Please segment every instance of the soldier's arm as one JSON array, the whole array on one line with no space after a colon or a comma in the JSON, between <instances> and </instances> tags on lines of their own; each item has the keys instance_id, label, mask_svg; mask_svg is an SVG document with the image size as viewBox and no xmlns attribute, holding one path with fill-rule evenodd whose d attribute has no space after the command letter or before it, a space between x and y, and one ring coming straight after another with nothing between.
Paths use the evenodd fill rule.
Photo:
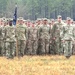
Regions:
<instances>
[{"instance_id":1,"label":"soldier's arm","mask_svg":"<svg viewBox=\"0 0 75 75\"><path fill-rule=\"evenodd\" d=\"M52 32L51 34L52 30L51 32L51 26L49 29L49 42L52 43Z\"/></svg>"},{"instance_id":2,"label":"soldier's arm","mask_svg":"<svg viewBox=\"0 0 75 75\"><path fill-rule=\"evenodd\" d=\"M7 30L9 29L5 28L5 40L8 36Z\"/></svg>"},{"instance_id":3,"label":"soldier's arm","mask_svg":"<svg viewBox=\"0 0 75 75\"><path fill-rule=\"evenodd\" d=\"M39 40L39 29L37 29L37 37Z\"/></svg>"},{"instance_id":4,"label":"soldier's arm","mask_svg":"<svg viewBox=\"0 0 75 75\"><path fill-rule=\"evenodd\" d=\"M62 40L63 36L63 25L61 29L60 27L61 30L60 31L60 37Z\"/></svg>"},{"instance_id":5,"label":"soldier's arm","mask_svg":"<svg viewBox=\"0 0 75 75\"><path fill-rule=\"evenodd\" d=\"M63 26L63 35L62 33L63 37L62 35L62 40L66 41L64 39L66 31L65 30L65 26Z\"/></svg>"},{"instance_id":6,"label":"soldier's arm","mask_svg":"<svg viewBox=\"0 0 75 75\"><path fill-rule=\"evenodd\" d=\"M25 32L25 36L27 40L28 38L28 28L26 27Z\"/></svg>"},{"instance_id":7,"label":"soldier's arm","mask_svg":"<svg viewBox=\"0 0 75 75\"><path fill-rule=\"evenodd\" d=\"M56 36L56 25L55 23L52 29L51 36L52 34L52 38L53 40Z\"/></svg>"},{"instance_id":8,"label":"soldier's arm","mask_svg":"<svg viewBox=\"0 0 75 75\"><path fill-rule=\"evenodd\" d=\"M72 31L73 35L73 42L75 39L75 31L74 33L75 29L74 27Z\"/></svg>"},{"instance_id":9,"label":"soldier's arm","mask_svg":"<svg viewBox=\"0 0 75 75\"><path fill-rule=\"evenodd\" d=\"M51 35L51 40L53 37L53 28L52 28L50 33Z\"/></svg>"},{"instance_id":10,"label":"soldier's arm","mask_svg":"<svg viewBox=\"0 0 75 75\"><path fill-rule=\"evenodd\" d=\"M74 25L73 32L73 36L75 39L75 27Z\"/></svg>"},{"instance_id":11,"label":"soldier's arm","mask_svg":"<svg viewBox=\"0 0 75 75\"><path fill-rule=\"evenodd\" d=\"M2 36L4 40L4 34L5 36L4 29L4 28L2 28Z\"/></svg>"},{"instance_id":12,"label":"soldier's arm","mask_svg":"<svg viewBox=\"0 0 75 75\"><path fill-rule=\"evenodd\" d=\"M38 37L40 40L40 35L42 34L40 34L42 30L41 27L38 29Z\"/></svg>"}]
</instances>

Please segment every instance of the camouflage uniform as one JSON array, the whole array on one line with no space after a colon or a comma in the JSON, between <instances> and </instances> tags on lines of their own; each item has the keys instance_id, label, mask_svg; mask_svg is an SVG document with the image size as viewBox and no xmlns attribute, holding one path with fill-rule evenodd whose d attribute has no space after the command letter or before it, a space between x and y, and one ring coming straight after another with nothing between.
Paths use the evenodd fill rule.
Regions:
<instances>
[{"instance_id":1,"label":"camouflage uniform","mask_svg":"<svg viewBox=\"0 0 75 75\"><path fill-rule=\"evenodd\" d=\"M73 25L74 31L73 29L74 35L74 40L73 45L72 54L75 55L75 24Z\"/></svg>"},{"instance_id":2,"label":"camouflage uniform","mask_svg":"<svg viewBox=\"0 0 75 75\"><path fill-rule=\"evenodd\" d=\"M49 54L49 49L50 37L50 29L49 25L44 25L42 26L41 27L39 32L40 42L40 49L39 54Z\"/></svg>"},{"instance_id":3,"label":"camouflage uniform","mask_svg":"<svg viewBox=\"0 0 75 75\"><path fill-rule=\"evenodd\" d=\"M3 27L0 26L0 54L2 57L3 53Z\"/></svg>"},{"instance_id":4,"label":"camouflage uniform","mask_svg":"<svg viewBox=\"0 0 75 75\"><path fill-rule=\"evenodd\" d=\"M5 31L6 37L5 35L6 39L5 42L6 40L6 56L9 58L13 58L15 54L16 47L15 46L16 42L15 33L15 27L13 26L7 26L6 29L6 33Z\"/></svg>"},{"instance_id":5,"label":"camouflage uniform","mask_svg":"<svg viewBox=\"0 0 75 75\"><path fill-rule=\"evenodd\" d=\"M3 56L6 56L6 31L7 27L10 27L7 25L3 27L3 45L4 43L3 48Z\"/></svg>"},{"instance_id":6,"label":"camouflage uniform","mask_svg":"<svg viewBox=\"0 0 75 75\"><path fill-rule=\"evenodd\" d=\"M26 45L26 41L27 31L27 27L24 25L20 25L20 24L16 26L16 36L17 42L18 54L20 56L24 56L25 52Z\"/></svg>"},{"instance_id":7,"label":"camouflage uniform","mask_svg":"<svg viewBox=\"0 0 75 75\"><path fill-rule=\"evenodd\" d=\"M63 27L63 31L64 37L63 35L64 44L63 42L64 51L64 55L67 56L71 56L72 54L72 50L74 38L73 26L72 25L68 25Z\"/></svg>"},{"instance_id":8,"label":"camouflage uniform","mask_svg":"<svg viewBox=\"0 0 75 75\"><path fill-rule=\"evenodd\" d=\"M41 40L40 42L41 36L39 36L40 32L40 29L42 25L41 23L40 25L36 25L38 32L38 45L37 54L39 54L41 49Z\"/></svg>"},{"instance_id":9,"label":"camouflage uniform","mask_svg":"<svg viewBox=\"0 0 75 75\"><path fill-rule=\"evenodd\" d=\"M30 27L28 30L28 38L27 42L28 40L27 45L27 53L26 54L34 55L37 54L38 42L38 31L37 27Z\"/></svg>"},{"instance_id":10,"label":"camouflage uniform","mask_svg":"<svg viewBox=\"0 0 75 75\"><path fill-rule=\"evenodd\" d=\"M61 41L61 40L63 36L63 25L65 25L61 22L62 23L57 22L59 23L55 23L52 29L52 37L53 43L54 41L53 47L55 50L54 49L55 53L56 54L63 54L63 46L62 48L63 45Z\"/></svg>"},{"instance_id":11,"label":"camouflage uniform","mask_svg":"<svg viewBox=\"0 0 75 75\"><path fill-rule=\"evenodd\" d=\"M52 30L53 26L51 27L50 25L51 31L50 30L51 34L50 37L51 35L50 40L50 54L56 54L56 52L55 49L56 51L55 47L54 47L56 43L55 44L55 40L53 40L53 35Z\"/></svg>"}]
</instances>

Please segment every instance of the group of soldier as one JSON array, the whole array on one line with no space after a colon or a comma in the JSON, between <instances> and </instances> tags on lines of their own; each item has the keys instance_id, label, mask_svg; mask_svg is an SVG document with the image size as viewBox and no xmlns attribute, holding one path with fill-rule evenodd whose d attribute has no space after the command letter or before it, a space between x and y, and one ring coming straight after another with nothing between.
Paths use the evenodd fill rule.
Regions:
<instances>
[{"instance_id":1,"label":"group of soldier","mask_svg":"<svg viewBox=\"0 0 75 75\"><path fill-rule=\"evenodd\" d=\"M8 20L7 18L1 18L0 21L1 25L0 23L0 55L2 56L6 56L8 58L14 58L16 56L20 57L26 55L51 55L49 54L58 55L65 55L68 59L71 55L75 54L75 25L73 20L69 17L68 16L66 20L62 20L62 16L60 15L58 15L56 20L52 19L43 18L39 18L35 21L25 20L21 17L17 19L17 22L15 26L13 24L11 19Z\"/></svg>"}]
</instances>

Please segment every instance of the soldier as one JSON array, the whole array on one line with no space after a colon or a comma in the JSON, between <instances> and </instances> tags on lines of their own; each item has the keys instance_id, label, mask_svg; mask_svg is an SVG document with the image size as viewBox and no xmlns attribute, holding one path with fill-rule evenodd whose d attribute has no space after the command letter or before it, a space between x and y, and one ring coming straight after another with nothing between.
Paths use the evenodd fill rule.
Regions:
<instances>
[{"instance_id":1,"label":"soldier","mask_svg":"<svg viewBox=\"0 0 75 75\"><path fill-rule=\"evenodd\" d=\"M5 31L6 37L5 35L6 39L6 54L7 58L13 58L15 54L15 45L16 41L15 34L15 28L12 24L12 21L9 21L9 25L10 26L6 27L6 33Z\"/></svg>"},{"instance_id":2,"label":"soldier","mask_svg":"<svg viewBox=\"0 0 75 75\"><path fill-rule=\"evenodd\" d=\"M73 19L71 19L71 23L74 29L73 33L74 32L74 38L75 38L75 25ZM73 42L73 49L72 49L72 54L75 55L75 41ZM74 40L75 40L75 39Z\"/></svg>"},{"instance_id":3,"label":"soldier","mask_svg":"<svg viewBox=\"0 0 75 75\"><path fill-rule=\"evenodd\" d=\"M55 22L55 20L53 19L51 19L51 26L52 24L51 29L52 29Z\"/></svg>"},{"instance_id":4,"label":"soldier","mask_svg":"<svg viewBox=\"0 0 75 75\"><path fill-rule=\"evenodd\" d=\"M66 58L69 58L72 54L72 49L73 45L72 45L74 41L74 37L73 26L71 24L71 19L69 17L67 20L67 25L63 27L63 40L64 52L64 56L65 54Z\"/></svg>"},{"instance_id":5,"label":"soldier","mask_svg":"<svg viewBox=\"0 0 75 75\"><path fill-rule=\"evenodd\" d=\"M50 29L51 30L50 33L51 31L50 38L50 54L55 54L55 50L53 44L54 46L55 42L52 38L52 33L53 35L52 30L54 23L54 19L51 19L51 21L49 21Z\"/></svg>"},{"instance_id":6,"label":"soldier","mask_svg":"<svg viewBox=\"0 0 75 75\"><path fill-rule=\"evenodd\" d=\"M3 25L0 25L0 54L2 57L3 53Z\"/></svg>"},{"instance_id":7,"label":"soldier","mask_svg":"<svg viewBox=\"0 0 75 75\"><path fill-rule=\"evenodd\" d=\"M27 20L24 20L24 25L28 26L27 25Z\"/></svg>"},{"instance_id":8,"label":"soldier","mask_svg":"<svg viewBox=\"0 0 75 75\"><path fill-rule=\"evenodd\" d=\"M36 25L39 29L42 25L41 20L39 17L36 21Z\"/></svg>"},{"instance_id":9,"label":"soldier","mask_svg":"<svg viewBox=\"0 0 75 75\"><path fill-rule=\"evenodd\" d=\"M52 28L52 25L50 20L48 20L48 25L49 23L50 28Z\"/></svg>"},{"instance_id":10,"label":"soldier","mask_svg":"<svg viewBox=\"0 0 75 75\"><path fill-rule=\"evenodd\" d=\"M39 33L40 39L40 48L41 46L39 53L40 54L49 54L49 49L50 37L50 25L49 27L48 22L46 18L44 18L43 23L43 24L40 29Z\"/></svg>"},{"instance_id":11,"label":"soldier","mask_svg":"<svg viewBox=\"0 0 75 75\"><path fill-rule=\"evenodd\" d=\"M38 42L38 30L36 26L35 25L31 25L33 26L29 28L28 31L28 38L27 42L28 40L27 45L27 52L26 50L27 53L25 54L32 55L36 55L37 54Z\"/></svg>"},{"instance_id":12,"label":"soldier","mask_svg":"<svg viewBox=\"0 0 75 75\"><path fill-rule=\"evenodd\" d=\"M63 54L63 46L62 48L63 45L61 41L62 35L63 37L62 33L63 29L62 31L64 23L62 22L62 18L59 14L58 19L58 21L53 25L52 32L52 39L54 42L53 48L55 49L52 49L56 51L55 54L60 54L58 55Z\"/></svg>"},{"instance_id":13,"label":"soldier","mask_svg":"<svg viewBox=\"0 0 75 75\"><path fill-rule=\"evenodd\" d=\"M27 23L27 27L30 27L31 26L31 22L28 18Z\"/></svg>"},{"instance_id":14,"label":"soldier","mask_svg":"<svg viewBox=\"0 0 75 75\"><path fill-rule=\"evenodd\" d=\"M4 21L3 33L3 42L4 44L3 47L4 45L3 50L3 56L6 56L6 27L10 26L6 23L8 23L7 19L6 21Z\"/></svg>"},{"instance_id":15,"label":"soldier","mask_svg":"<svg viewBox=\"0 0 75 75\"><path fill-rule=\"evenodd\" d=\"M16 26L16 33L17 45L18 52L17 52L19 57L22 56L24 56L25 52L26 45L27 35L27 28L24 24L23 26L23 18L20 17L19 20L19 25Z\"/></svg>"},{"instance_id":16,"label":"soldier","mask_svg":"<svg viewBox=\"0 0 75 75\"><path fill-rule=\"evenodd\" d=\"M36 25L38 31L38 35L39 35L41 26L42 26L41 19L39 18L35 21L37 22ZM40 36L38 36L38 45L37 54L41 53L40 52L41 46Z\"/></svg>"},{"instance_id":17,"label":"soldier","mask_svg":"<svg viewBox=\"0 0 75 75\"><path fill-rule=\"evenodd\" d=\"M71 20L71 24L74 25L74 22L72 18Z\"/></svg>"}]
</instances>

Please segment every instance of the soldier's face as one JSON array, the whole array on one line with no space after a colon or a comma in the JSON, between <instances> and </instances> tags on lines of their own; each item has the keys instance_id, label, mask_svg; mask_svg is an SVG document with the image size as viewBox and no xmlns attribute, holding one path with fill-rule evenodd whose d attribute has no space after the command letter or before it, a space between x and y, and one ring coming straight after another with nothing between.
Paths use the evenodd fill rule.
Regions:
<instances>
[{"instance_id":1,"label":"soldier's face","mask_svg":"<svg viewBox=\"0 0 75 75\"><path fill-rule=\"evenodd\" d=\"M27 22L27 26L30 27L31 23L32 22Z\"/></svg>"},{"instance_id":2,"label":"soldier's face","mask_svg":"<svg viewBox=\"0 0 75 75\"><path fill-rule=\"evenodd\" d=\"M27 22L25 22L25 25L27 25Z\"/></svg>"},{"instance_id":3,"label":"soldier's face","mask_svg":"<svg viewBox=\"0 0 75 75\"><path fill-rule=\"evenodd\" d=\"M19 24L23 24L23 21L21 20L19 20Z\"/></svg>"},{"instance_id":4,"label":"soldier's face","mask_svg":"<svg viewBox=\"0 0 75 75\"><path fill-rule=\"evenodd\" d=\"M17 19L17 24L19 24L19 21Z\"/></svg>"},{"instance_id":5,"label":"soldier's face","mask_svg":"<svg viewBox=\"0 0 75 75\"><path fill-rule=\"evenodd\" d=\"M68 19L67 24L71 24L71 20L69 20Z\"/></svg>"},{"instance_id":6,"label":"soldier's face","mask_svg":"<svg viewBox=\"0 0 75 75\"><path fill-rule=\"evenodd\" d=\"M51 23L53 26L54 22L54 21L52 21Z\"/></svg>"},{"instance_id":7,"label":"soldier's face","mask_svg":"<svg viewBox=\"0 0 75 75\"><path fill-rule=\"evenodd\" d=\"M32 23L32 27L36 26L34 25L36 24Z\"/></svg>"},{"instance_id":8,"label":"soldier's face","mask_svg":"<svg viewBox=\"0 0 75 75\"><path fill-rule=\"evenodd\" d=\"M62 18L60 16L58 19L58 22L61 22L62 20Z\"/></svg>"},{"instance_id":9,"label":"soldier's face","mask_svg":"<svg viewBox=\"0 0 75 75\"><path fill-rule=\"evenodd\" d=\"M38 25L42 22L40 20L36 23L38 23Z\"/></svg>"},{"instance_id":10,"label":"soldier's face","mask_svg":"<svg viewBox=\"0 0 75 75\"><path fill-rule=\"evenodd\" d=\"M23 20L23 25L25 23Z\"/></svg>"},{"instance_id":11,"label":"soldier's face","mask_svg":"<svg viewBox=\"0 0 75 75\"><path fill-rule=\"evenodd\" d=\"M43 23L46 24L49 22L46 20L44 20Z\"/></svg>"},{"instance_id":12,"label":"soldier's face","mask_svg":"<svg viewBox=\"0 0 75 75\"><path fill-rule=\"evenodd\" d=\"M1 25L3 25L3 21L1 21Z\"/></svg>"},{"instance_id":13,"label":"soldier's face","mask_svg":"<svg viewBox=\"0 0 75 75\"><path fill-rule=\"evenodd\" d=\"M73 20L72 22L71 20L71 24L74 24Z\"/></svg>"}]
</instances>

